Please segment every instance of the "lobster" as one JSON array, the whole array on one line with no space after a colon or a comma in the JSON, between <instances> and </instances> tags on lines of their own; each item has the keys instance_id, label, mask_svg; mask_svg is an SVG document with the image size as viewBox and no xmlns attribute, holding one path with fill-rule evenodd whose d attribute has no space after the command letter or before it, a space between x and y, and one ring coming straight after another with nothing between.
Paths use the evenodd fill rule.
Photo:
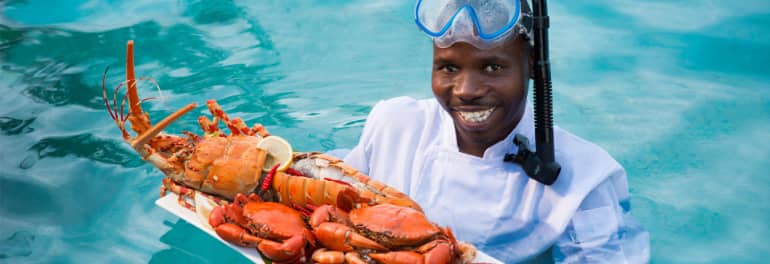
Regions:
<instances>
[{"instance_id":1,"label":"lobster","mask_svg":"<svg viewBox=\"0 0 770 264\"><path fill-rule=\"evenodd\" d=\"M139 99L136 86L138 81L148 80L157 86L157 82L149 78L135 78L133 41L127 41L126 80L115 87L111 103L108 97L105 83L107 68L102 79L102 93L107 110L121 132L124 140L146 161L158 168L166 175L161 188L161 197L170 191L178 194L180 204L192 210L196 207L191 202L197 193L202 193L220 205L231 201L237 193L248 194L257 191L263 194L263 200L279 202L305 211L307 215L317 206L328 204L348 210L380 203L392 203L411 207L420 210L419 206L406 195L381 183L373 180L337 159L317 153L295 153L292 166L282 170L264 168L265 162L271 154L258 146L260 141L271 136L267 129L259 123L249 128L242 119L229 117L215 100L208 100L206 104L212 117L200 116L198 122L204 134L199 136L191 132L183 132L184 136L168 134L161 132L176 120L197 107L196 103L190 103L153 125L147 113L143 112L141 104L153 98ZM231 133L226 133L219 128L219 121L223 121ZM125 85L127 94L119 100L118 93ZM127 121L137 135L133 138L126 127ZM126 103L129 107L127 115L125 108Z\"/></svg>"}]
</instances>

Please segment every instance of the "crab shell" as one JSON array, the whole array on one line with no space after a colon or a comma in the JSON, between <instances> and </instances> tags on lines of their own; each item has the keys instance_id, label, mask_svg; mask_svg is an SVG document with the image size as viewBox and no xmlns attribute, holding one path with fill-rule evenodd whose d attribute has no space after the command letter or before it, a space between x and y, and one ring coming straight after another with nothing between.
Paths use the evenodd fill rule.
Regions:
<instances>
[{"instance_id":1,"label":"crab shell","mask_svg":"<svg viewBox=\"0 0 770 264\"><path fill-rule=\"evenodd\" d=\"M306 238L312 238L309 234L304 221L300 212L279 203L267 202L249 202L243 206L243 216L248 223L246 226L251 233L260 235L263 237L271 239L285 239L295 234L308 234Z\"/></svg>"},{"instance_id":2,"label":"crab shell","mask_svg":"<svg viewBox=\"0 0 770 264\"><path fill-rule=\"evenodd\" d=\"M434 239L442 234L442 229L429 221L424 214L414 209L390 204L382 204L353 210L349 213L349 218L356 230L360 233L380 243L389 248L395 248L409 246L421 245Z\"/></svg>"}]
</instances>

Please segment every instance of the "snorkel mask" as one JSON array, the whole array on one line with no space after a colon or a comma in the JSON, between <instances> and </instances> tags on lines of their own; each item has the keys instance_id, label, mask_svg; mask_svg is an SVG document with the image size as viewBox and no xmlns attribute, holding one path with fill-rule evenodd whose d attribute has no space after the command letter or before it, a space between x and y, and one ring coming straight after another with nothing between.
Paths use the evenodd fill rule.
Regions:
<instances>
[{"instance_id":1,"label":"snorkel mask","mask_svg":"<svg viewBox=\"0 0 770 264\"><path fill-rule=\"evenodd\" d=\"M526 1L512 0L418 0L415 9L415 21L419 28L433 39L435 45L441 48L446 48L457 42L466 42L480 49L486 49L496 46L512 37L523 36L532 41L532 14Z\"/></svg>"},{"instance_id":2,"label":"snorkel mask","mask_svg":"<svg viewBox=\"0 0 770 264\"><path fill-rule=\"evenodd\" d=\"M490 49L514 37L525 36L534 47L534 99L535 139L536 151L530 148L529 139L520 134L515 135L513 142L519 150L515 153L505 154L504 162L510 162L520 165L529 177L545 185L552 185L557 180L562 167L555 161L553 131L552 98L552 88L548 47L548 35L549 19L547 13L546 0L532 0L534 12L531 12L526 0L418 0L415 9L415 21L420 28L433 39L435 45L440 48L447 48L458 42L466 42L480 49Z\"/></svg>"}]
</instances>

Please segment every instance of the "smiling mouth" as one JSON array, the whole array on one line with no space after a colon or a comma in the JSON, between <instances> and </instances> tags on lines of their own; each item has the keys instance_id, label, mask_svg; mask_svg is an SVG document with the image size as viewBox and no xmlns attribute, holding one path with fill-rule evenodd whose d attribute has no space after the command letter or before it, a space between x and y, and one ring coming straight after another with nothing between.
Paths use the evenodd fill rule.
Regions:
<instances>
[{"instance_id":1,"label":"smiling mouth","mask_svg":"<svg viewBox=\"0 0 770 264\"><path fill-rule=\"evenodd\" d=\"M467 122L474 123L481 123L485 121L489 118L496 108L497 107L492 107L486 110L469 112L470 111L457 111L457 112L462 119Z\"/></svg>"}]
</instances>

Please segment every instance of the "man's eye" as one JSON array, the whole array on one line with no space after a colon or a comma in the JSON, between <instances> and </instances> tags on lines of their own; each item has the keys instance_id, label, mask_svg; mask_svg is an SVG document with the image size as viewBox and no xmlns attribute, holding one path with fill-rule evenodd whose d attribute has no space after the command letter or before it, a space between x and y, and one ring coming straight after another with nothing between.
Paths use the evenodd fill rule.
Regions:
<instances>
[{"instance_id":1,"label":"man's eye","mask_svg":"<svg viewBox=\"0 0 770 264\"><path fill-rule=\"evenodd\" d=\"M498 71L502 69L502 66L501 66L497 64L490 64L486 66L485 65L484 71L489 72L494 72Z\"/></svg>"},{"instance_id":2,"label":"man's eye","mask_svg":"<svg viewBox=\"0 0 770 264\"><path fill-rule=\"evenodd\" d=\"M449 64L447 65L443 65L439 67L440 72L441 71L450 72L456 72L460 69L458 67L454 65L449 65Z\"/></svg>"}]
</instances>

